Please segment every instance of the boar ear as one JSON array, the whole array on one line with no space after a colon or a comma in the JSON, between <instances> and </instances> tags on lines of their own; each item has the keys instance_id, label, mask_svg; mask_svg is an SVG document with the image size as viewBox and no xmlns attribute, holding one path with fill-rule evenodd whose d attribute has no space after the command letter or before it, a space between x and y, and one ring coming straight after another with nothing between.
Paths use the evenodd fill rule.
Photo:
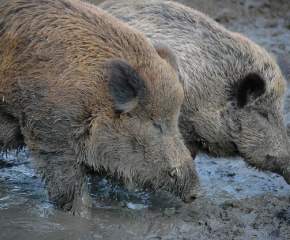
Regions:
<instances>
[{"instance_id":1,"label":"boar ear","mask_svg":"<svg viewBox=\"0 0 290 240\"><path fill-rule=\"evenodd\" d=\"M241 108L243 107L252 100L253 100L265 93L266 89L266 84L265 82L259 74L255 73L251 73L247 75L237 83L237 85L235 88L234 98L235 98L237 106Z\"/></svg>"},{"instance_id":2,"label":"boar ear","mask_svg":"<svg viewBox=\"0 0 290 240\"><path fill-rule=\"evenodd\" d=\"M119 59L113 59L106 62L108 70L107 74L107 78L109 81L109 94L114 103L116 110L120 112L128 112L132 110L138 106L138 104L146 104L147 99L146 98L146 94L147 90L146 86L144 82L141 78L138 73L130 64L123 60Z\"/></svg>"},{"instance_id":3,"label":"boar ear","mask_svg":"<svg viewBox=\"0 0 290 240\"><path fill-rule=\"evenodd\" d=\"M157 42L153 43L153 44L157 52L160 57L168 62L177 73L178 71L178 66L176 58L172 50L168 47L167 46Z\"/></svg>"}]
</instances>

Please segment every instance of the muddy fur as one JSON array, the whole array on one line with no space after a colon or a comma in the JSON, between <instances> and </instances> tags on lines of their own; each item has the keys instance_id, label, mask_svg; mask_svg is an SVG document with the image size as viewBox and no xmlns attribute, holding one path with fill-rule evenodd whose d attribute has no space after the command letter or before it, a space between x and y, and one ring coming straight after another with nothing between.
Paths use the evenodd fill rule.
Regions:
<instances>
[{"instance_id":1,"label":"muddy fur","mask_svg":"<svg viewBox=\"0 0 290 240\"><path fill-rule=\"evenodd\" d=\"M286 133L282 112L283 99L286 88L286 83L278 66L272 57L263 49L251 41L237 33L230 32L208 17L197 11L174 2L154 0L145 1L133 0L106 1L100 7L137 29L142 31L151 41L160 41L166 43L175 52L180 73L180 79L185 91L185 98L181 109L180 126L182 134L193 156L199 152L203 152L216 157L234 157L240 155L250 164L260 169L269 170L283 175L286 181L290 184L290 171L289 160L290 154L289 143Z\"/></svg>"},{"instance_id":2,"label":"muddy fur","mask_svg":"<svg viewBox=\"0 0 290 240\"><path fill-rule=\"evenodd\" d=\"M82 215L87 213L91 203L87 188L86 175L87 169L105 173L107 177L114 177L132 187L149 187L154 190L163 189L170 191L188 202L199 196L199 182L191 156L184 144L178 129L178 120L180 108L184 96L182 87L173 68L170 64L172 59L171 50L163 46L161 59L153 45L139 32L133 29L92 5L75 0L2 0L0 5L0 146L3 152L26 145L34 158L37 170L41 172L51 201L59 208Z\"/></svg>"}]
</instances>

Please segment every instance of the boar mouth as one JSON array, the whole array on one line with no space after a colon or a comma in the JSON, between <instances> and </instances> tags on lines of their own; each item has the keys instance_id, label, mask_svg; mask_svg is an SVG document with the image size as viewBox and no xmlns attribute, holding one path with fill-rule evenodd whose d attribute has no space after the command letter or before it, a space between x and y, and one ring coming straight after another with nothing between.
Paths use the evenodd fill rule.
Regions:
<instances>
[{"instance_id":1,"label":"boar mouth","mask_svg":"<svg viewBox=\"0 0 290 240\"><path fill-rule=\"evenodd\" d=\"M184 203L189 203L197 199L198 198L204 197L206 193L206 191L200 187L197 187L197 188L191 191L186 195L184 195L180 198L182 199Z\"/></svg>"},{"instance_id":2,"label":"boar mouth","mask_svg":"<svg viewBox=\"0 0 290 240\"><path fill-rule=\"evenodd\" d=\"M284 180L288 183L286 184L290 184L290 169L289 164L286 164L290 161L289 160L287 157L279 159L279 158L267 155L266 158L266 165L261 167L264 170L269 170L280 175L284 177Z\"/></svg>"},{"instance_id":3,"label":"boar mouth","mask_svg":"<svg viewBox=\"0 0 290 240\"><path fill-rule=\"evenodd\" d=\"M140 190L146 190L153 193L160 191L165 191L170 193L180 198L183 202L188 203L193 201L196 199L205 195L205 191L200 188L199 180L194 168L185 164L184 166L178 168L174 168L170 171L164 171L160 169L154 171L154 178L148 171L135 171L133 176L127 176L119 172L114 173L107 171L103 168L99 168L97 172L95 172L98 176L113 180L131 190L137 189Z\"/></svg>"},{"instance_id":4,"label":"boar mouth","mask_svg":"<svg viewBox=\"0 0 290 240\"><path fill-rule=\"evenodd\" d=\"M243 154L239 155L246 161L246 163L253 167L255 167L263 171L270 171L274 173L276 173L284 177L284 180L288 183L286 184L290 184L290 175L289 158L287 157L278 158L278 157L268 155L264 156L262 160L261 159L256 159L251 157L247 157L247 156Z\"/></svg>"},{"instance_id":5,"label":"boar mouth","mask_svg":"<svg viewBox=\"0 0 290 240\"><path fill-rule=\"evenodd\" d=\"M149 187L155 191L163 190L169 192L177 197L181 198L183 202L188 203L192 202L196 199L205 196L205 191L200 187L199 178L193 167L186 164L183 167L175 168L168 174L165 172L161 178L161 180L157 185L155 180L153 184L149 182Z\"/></svg>"}]
</instances>

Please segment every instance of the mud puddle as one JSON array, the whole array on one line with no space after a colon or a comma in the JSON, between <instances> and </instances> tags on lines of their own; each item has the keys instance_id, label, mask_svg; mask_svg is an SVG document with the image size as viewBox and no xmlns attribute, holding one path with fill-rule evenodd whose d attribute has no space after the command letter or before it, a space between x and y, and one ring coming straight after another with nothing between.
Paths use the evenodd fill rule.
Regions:
<instances>
[{"instance_id":1,"label":"mud puddle","mask_svg":"<svg viewBox=\"0 0 290 240\"><path fill-rule=\"evenodd\" d=\"M196 162L198 172L201 178L202 185L207 191L206 197L189 204L184 204L178 199L166 193L153 193L142 191L130 191L113 182L94 176L88 178L90 185L90 193L93 199L92 219L83 219L55 209L48 203L47 194L35 173L29 158L23 152L18 156L13 155L0 159L0 239L194 239L198 237L202 239L219 239L213 236L220 236L220 239L232 239L235 234L260 239L273 232L277 235L281 228L279 222L283 224L290 235L290 211L289 196L290 188L280 176L272 173L264 173L247 166L241 159L230 160L209 158L201 155L197 157ZM254 229L253 224L258 228L267 228L267 232ZM269 226L264 226L265 213ZM266 214L263 208L267 209Z\"/></svg>"},{"instance_id":2,"label":"mud puddle","mask_svg":"<svg viewBox=\"0 0 290 240\"><path fill-rule=\"evenodd\" d=\"M282 178L276 174L259 171L247 166L242 159L214 159L201 155L195 160L202 186L206 189L207 193L205 197L190 204L183 204L180 200L165 193L151 193L143 191L130 191L119 186L113 182L98 178L94 176L89 177L90 193L93 199L92 219L83 219L55 209L48 203L47 194L35 173L29 158L23 152L17 156L13 155L0 159L0 239L73 239L164 239L168 240L183 239L262 239L290 239L290 188ZM236 1L228 0L183 0L182 3L207 13L228 28L241 33L263 46L278 59L286 59L285 73L290 73L290 27L289 23L290 2L286 0L271 1L267 0L240 0ZM290 90L288 89L285 101L285 122L290 130ZM91 0L96 4L102 2L97 0Z\"/></svg>"}]
</instances>

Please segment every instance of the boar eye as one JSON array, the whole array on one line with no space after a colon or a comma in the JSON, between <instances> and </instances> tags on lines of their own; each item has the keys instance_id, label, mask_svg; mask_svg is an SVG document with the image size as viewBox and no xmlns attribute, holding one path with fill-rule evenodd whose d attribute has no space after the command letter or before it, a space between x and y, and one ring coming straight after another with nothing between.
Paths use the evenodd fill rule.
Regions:
<instances>
[{"instance_id":1,"label":"boar eye","mask_svg":"<svg viewBox=\"0 0 290 240\"><path fill-rule=\"evenodd\" d=\"M154 127L160 130L161 133L163 133L162 127L161 126L158 122L154 121L153 124Z\"/></svg>"},{"instance_id":2,"label":"boar eye","mask_svg":"<svg viewBox=\"0 0 290 240\"><path fill-rule=\"evenodd\" d=\"M259 112L260 116L268 120L269 120L269 114L266 112Z\"/></svg>"}]
</instances>

